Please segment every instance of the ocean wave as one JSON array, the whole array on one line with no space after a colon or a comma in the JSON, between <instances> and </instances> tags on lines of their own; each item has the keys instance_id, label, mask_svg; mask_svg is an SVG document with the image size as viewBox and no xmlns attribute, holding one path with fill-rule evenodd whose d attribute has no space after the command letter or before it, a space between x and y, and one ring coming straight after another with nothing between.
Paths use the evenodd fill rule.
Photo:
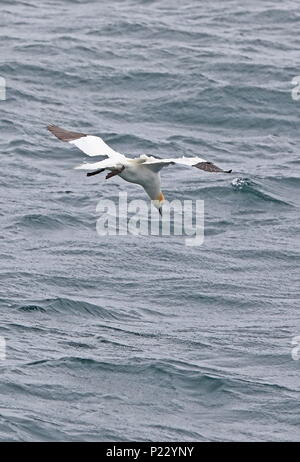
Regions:
<instances>
[{"instance_id":1,"label":"ocean wave","mask_svg":"<svg viewBox=\"0 0 300 462\"><path fill-rule=\"evenodd\" d=\"M261 182L256 181L252 179L239 177L234 179L233 179L231 183L233 190L247 194L257 198L261 200L275 203L288 206L293 207L293 204L289 202L289 201L279 197L278 193L272 191L266 186Z\"/></svg>"},{"instance_id":2,"label":"ocean wave","mask_svg":"<svg viewBox=\"0 0 300 462\"><path fill-rule=\"evenodd\" d=\"M86 301L74 300L67 298L56 298L52 299L47 299L37 302L23 305L18 308L21 311L31 313L39 311L43 313L47 313L49 315L61 315L84 316L93 316L100 319L117 320L138 319L141 317L132 312L128 312L124 310L117 310L103 307Z\"/></svg>"},{"instance_id":3,"label":"ocean wave","mask_svg":"<svg viewBox=\"0 0 300 462\"><path fill-rule=\"evenodd\" d=\"M87 226L86 222L75 215L65 214L60 213L54 214L41 214L36 213L32 214L29 214L22 216L9 226L12 227L18 226L26 228L30 231L38 230L57 231L60 229L84 227L88 227Z\"/></svg>"},{"instance_id":4,"label":"ocean wave","mask_svg":"<svg viewBox=\"0 0 300 462\"><path fill-rule=\"evenodd\" d=\"M243 380L238 378L225 378L215 372L209 372L187 363L158 360L134 359L129 362L112 362L81 356L65 356L55 359L45 359L28 362L22 366L26 371L28 368L41 369L54 369L61 370L66 369L74 371L93 371L99 374L107 374L109 373L117 375L137 376L141 375L143 380L152 379L156 376L170 379L169 385L173 390L184 389L192 396L201 396L201 400L208 399L215 399L218 394L227 393L232 394L236 388L238 390ZM250 382L246 385L250 388L260 386L255 383L251 384Z\"/></svg>"}]
</instances>

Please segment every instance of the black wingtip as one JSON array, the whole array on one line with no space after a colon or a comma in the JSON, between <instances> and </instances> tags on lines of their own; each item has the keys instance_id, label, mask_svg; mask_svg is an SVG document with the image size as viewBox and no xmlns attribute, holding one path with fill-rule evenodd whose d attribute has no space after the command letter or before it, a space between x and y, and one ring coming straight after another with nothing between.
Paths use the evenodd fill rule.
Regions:
<instances>
[{"instance_id":1,"label":"black wingtip","mask_svg":"<svg viewBox=\"0 0 300 462\"><path fill-rule=\"evenodd\" d=\"M92 172L88 172L86 175L89 177L100 173L104 171L106 169L99 169L97 170Z\"/></svg>"},{"instance_id":2,"label":"black wingtip","mask_svg":"<svg viewBox=\"0 0 300 462\"><path fill-rule=\"evenodd\" d=\"M229 170L224 172L227 173L231 173L232 171L232 169Z\"/></svg>"},{"instance_id":3,"label":"black wingtip","mask_svg":"<svg viewBox=\"0 0 300 462\"><path fill-rule=\"evenodd\" d=\"M52 134L62 141L69 142L84 137L88 136L87 135L82 133L74 132L66 130L56 125L48 125L47 128Z\"/></svg>"}]
</instances>

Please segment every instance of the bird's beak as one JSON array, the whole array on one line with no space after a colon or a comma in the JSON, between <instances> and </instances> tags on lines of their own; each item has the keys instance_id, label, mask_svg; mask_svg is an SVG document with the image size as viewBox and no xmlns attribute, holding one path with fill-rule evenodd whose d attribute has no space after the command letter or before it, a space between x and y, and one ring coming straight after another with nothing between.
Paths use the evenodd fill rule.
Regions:
<instances>
[{"instance_id":1,"label":"bird's beak","mask_svg":"<svg viewBox=\"0 0 300 462\"><path fill-rule=\"evenodd\" d=\"M159 211L160 216L162 216L162 207L161 207L158 209Z\"/></svg>"}]
</instances>

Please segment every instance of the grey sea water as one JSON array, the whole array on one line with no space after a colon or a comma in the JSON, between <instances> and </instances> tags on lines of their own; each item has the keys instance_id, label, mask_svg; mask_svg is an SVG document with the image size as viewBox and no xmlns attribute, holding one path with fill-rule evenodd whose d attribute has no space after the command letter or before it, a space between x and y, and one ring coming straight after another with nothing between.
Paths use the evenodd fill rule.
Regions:
<instances>
[{"instance_id":1,"label":"grey sea water","mask_svg":"<svg viewBox=\"0 0 300 462\"><path fill-rule=\"evenodd\" d=\"M0 334L6 343L6 359L0 358L0 441L299 441L299 361L292 359L292 339L300 334L299 311L299 184L300 101L292 98L292 79L300 73L299 2L295 0L277 1L160 1L2 0L0 20L0 76L6 79L6 100L0 100L0 142L1 164L0 187L1 243L0 254ZM192 169L170 167L162 170L163 192L168 199L202 199L205 204L205 241L201 247L187 247L182 236L98 237L96 205L103 199L117 200L119 191L128 191L128 199L145 199L143 190L116 177L106 182L101 174L90 178L72 168L83 160L81 152L57 140L44 128L50 123L103 137L114 149L129 155L150 154L163 157L201 156L233 171L231 175L211 174Z\"/></svg>"}]
</instances>

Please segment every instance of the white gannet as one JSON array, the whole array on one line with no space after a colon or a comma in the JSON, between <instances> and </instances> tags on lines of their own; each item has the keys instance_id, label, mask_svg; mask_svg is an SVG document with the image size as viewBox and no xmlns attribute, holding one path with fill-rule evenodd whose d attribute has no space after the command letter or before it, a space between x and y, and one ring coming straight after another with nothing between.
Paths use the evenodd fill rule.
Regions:
<instances>
[{"instance_id":1,"label":"white gannet","mask_svg":"<svg viewBox=\"0 0 300 462\"><path fill-rule=\"evenodd\" d=\"M165 200L164 196L161 190L160 170L164 167L169 165L178 164L195 167L208 172L217 172L230 173L232 170L225 171L210 162L198 157L164 158L157 158L152 156L142 155L137 158L129 158L115 151L111 148L99 137L65 130L55 125L50 125L46 128L51 132L59 139L70 143L76 146L88 156L95 156L104 157L104 159L94 163L83 163L74 169L90 170L87 174L87 176L95 175L106 170L111 171L106 176L106 180L116 175L129 182L141 185L145 190L160 214L162 214L162 206Z\"/></svg>"}]
</instances>

